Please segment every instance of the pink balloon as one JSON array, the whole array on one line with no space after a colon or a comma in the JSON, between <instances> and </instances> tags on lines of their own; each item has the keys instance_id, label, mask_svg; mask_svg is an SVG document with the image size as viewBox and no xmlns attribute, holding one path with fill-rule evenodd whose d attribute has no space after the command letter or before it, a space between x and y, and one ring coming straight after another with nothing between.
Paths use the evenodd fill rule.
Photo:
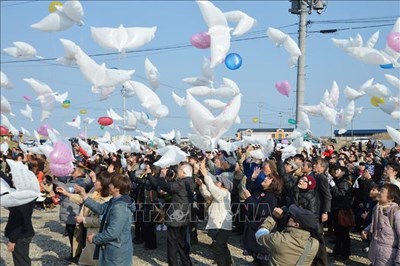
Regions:
<instances>
[{"instance_id":1,"label":"pink balloon","mask_svg":"<svg viewBox=\"0 0 400 266\"><path fill-rule=\"evenodd\" d=\"M279 93L283 94L284 95L289 96L290 90L291 92L291 87L288 81L285 81L281 82L277 82L275 85L275 86Z\"/></svg>"},{"instance_id":2,"label":"pink balloon","mask_svg":"<svg viewBox=\"0 0 400 266\"><path fill-rule=\"evenodd\" d=\"M31 97L27 95L24 95L23 98L28 101L31 101Z\"/></svg>"},{"instance_id":3,"label":"pink balloon","mask_svg":"<svg viewBox=\"0 0 400 266\"><path fill-rule=\"evenodd\" d=\"M86 137L85 136L85 132L80 132L78 135L79 138L81 139L85 139Z\"/></svg>"},{"instance_id":4,"label":"pink balloon","mask_svg":"<svg viewBox=\"0 0 400 266\"><path fill-rule=\"evenodd\" d=\"M61 141L57 141L53 146L53 150L50 152L49 157L50 164L63 164L70 163L72 162L74 158L72 152L70 144Z\"/></svg>"},{"instance_id":5,"label":"pink balloon","mask_svg":"<svg viewBox=\"0 0 400 266\"><path fill-rule=\"evenodd\" d=\"M205 49L210 48L211 37L206 33L208 32L202 32L194 34L190 38L190 43L195 47L201 49Z\"/></svg>"},{"instance_id":6,"label":"pink balloon","mask_svg":"<svg viewBox=\"0 0 400 266\"><path fill-rule=\"evenodd\" d=\"M400 53L400 32L391 32L387 37L387 45L393 50L399 53Z\"/></svg>"},{"instance_id":7,"label":"pink balloon","mask_svg":"<svg viewBox=\"0 0 400 266\"><path fill-rule=\"evenodd\" d=\"M54 129L50 126L46 124L41 124L43 125L40 125L38 129L37 130L37 131L40 135L48 137L46 136L48 136L48 132L49 128L50 130Z\"/></svg>"},{"instance_id":8,"label":"pink balloon","mask_svg":"<svg viewBox=\"0 0 400 266\"><path fill-rule=\"evenodd\" d=\"M51 173L55 176L68 176L72 173L73 169L74 168L72 163L60 164L54 163L50 163L50 169Z\"/></svg>"}]
</instances>

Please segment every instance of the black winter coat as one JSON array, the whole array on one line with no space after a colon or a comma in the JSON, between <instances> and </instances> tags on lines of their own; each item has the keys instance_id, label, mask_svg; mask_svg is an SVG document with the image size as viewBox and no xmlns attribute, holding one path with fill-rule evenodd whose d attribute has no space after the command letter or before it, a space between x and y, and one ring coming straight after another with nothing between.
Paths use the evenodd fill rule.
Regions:
<instances>
[{"instance_id":1,"label":"black winter coat","mask_svg":"<svg viewBox=\"0 0 400 266\"><path fill-rule=\"evenodd\" d=\"M163 191L167 192L171 195L172 199L166 211L165 222L167 226L175 227L179 227L184 226L189 224L191 219L191 211L194 200L194 193L195 184L192 177L185 177L172 182L167 182L164 178L151 176L149 179L153 184L160 187Z\"/></svg>"}]
</instances>

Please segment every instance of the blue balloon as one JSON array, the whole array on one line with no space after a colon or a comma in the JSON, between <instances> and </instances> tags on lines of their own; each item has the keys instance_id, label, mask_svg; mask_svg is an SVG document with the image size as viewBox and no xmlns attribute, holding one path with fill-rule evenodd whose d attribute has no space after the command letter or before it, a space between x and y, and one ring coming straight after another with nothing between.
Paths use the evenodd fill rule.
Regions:
<instances>
[{"instance_id":1,"label":"blue balloon","mask_svg":"<svg viewBox=\"0 0 400 266\"><path fill-rule=\"evenodd\" d=\"M227 68L231 70L235 70L241 67L242 63L242 59L240 55L236 53L231 53L227 55L225 59L225 64Z\"/></svg>"},{"instance_id":2,"label":"blue balloon","mask_svg":"<svg viewBox=\"0 0 400 266\"><path fill-rule=\"evenodd\" d=\"M393 64L383 64L379 66L382 68L385 69L393 69L394 68Z\"/></svg>"}]
</instances>

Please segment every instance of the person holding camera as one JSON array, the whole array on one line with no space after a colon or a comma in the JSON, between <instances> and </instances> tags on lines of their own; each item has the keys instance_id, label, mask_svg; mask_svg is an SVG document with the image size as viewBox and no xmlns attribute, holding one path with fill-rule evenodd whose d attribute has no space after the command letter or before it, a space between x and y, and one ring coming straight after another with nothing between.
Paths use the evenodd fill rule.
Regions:
<instances>
[{"instance_id":1,"label":"person holding camera","mask_svg":"<svg viewBox=\"0 0 400 266\"><path fill-rule=\"evenodd\" d=\"M208 234L212 239L211 249L214 255L214 259L218 266L228 266L233 264L232 258L227 244L232 228L231 196L230 189L231 191L233 186L232 182L225 177L221 176L217 176L217 180L214 182L208 172L205 165L205 160L203 160L200 165L200 171L204 178L204 182L200 179L196 177L196 182L199 186L202 195L211 203L208 209L209 218L205 229L208 230Z\"/></svg>"}]
</instances>

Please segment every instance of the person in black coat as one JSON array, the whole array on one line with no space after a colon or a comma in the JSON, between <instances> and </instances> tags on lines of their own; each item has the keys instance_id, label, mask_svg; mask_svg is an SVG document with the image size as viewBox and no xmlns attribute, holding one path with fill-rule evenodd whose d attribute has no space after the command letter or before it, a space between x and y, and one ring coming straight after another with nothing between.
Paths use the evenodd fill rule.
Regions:
<instances>
[{"instance_id":1,"label":"person in black coat","mask_svg":"<svg viewBox=\"0 0 400 266\"><path fill-rule=\"evenodd\" d=\"M349 255L351 254L350 245L350 240L349 227L346 227L339 224L338 219L340 210L350 210L352 206L352 196L351 183L349 180L349 173L347 168L343 166L336 166L335 171L334 179L330 181L331 190L333 198L332 199L332 206L333 220L335 236L335 245L332 253L335 258L344 259L349 259Z\"/></svg>"},{"instance_id":2,"label":"person in black coat","mask_svg":"<svg viewBox=\"0 0 400 266\"><path fill-rule=\"evenodd\" d=\"M263 189L261 193L256 193L252 195L246 188L243 192L246 199L245 203L247 207L246 222L242 241L245 253L252 256L256 265L269 265L269 254L265 247L259 245L256 240L255 234L262 223L268 216L272 216L272 212L278 205L283 188L283 178L277 174L275 162L271 161L268 161L268 166L272 171L264 180L261 184ZM250 189L253 186L255 182L252 178L248 184Z\"/></svg>"},{"instance_id":3,"label":"person in black coat","mask_svg":"<svg viewBox=\"0 0 400 266\"><path fill-rule=\"evenodd\" d=\"M32 215L36 202L36 198L34 200L25 204L18 206L9 208L9 216L7 224L5 228L5 237L9 239L7 246L8 251L12 253L14 265L23 266L27 265L31 265L31 260L29 256L29 248L31 240L35 233L33 228L32 221Z\"/></svg>"},{"instance_id":4,"label":"person in black coat","mask_svg":"<svg viewBox=\"0 0 400 266\"><path fill-rule=\"evenodd\" d=\"M150 181L155 185L160 187L164 191L170 194L172 198L171 202L166 212L165 223L167 226L167 245L168 265L179 265L178 260L178 253L180 257L181 264L185 266L192 265L189 255L190 252L188 247L185 243L185 239L191 217L191 211L194 199L193 194L195 185L192 177L193 173L193 167L188 163L181 163L178 167L176 177L176 181L168 182L165 179L167 171L166 167L161 170L160 177L155 177L153 176L149 177Z\"/></svg>"}]
</instances>

